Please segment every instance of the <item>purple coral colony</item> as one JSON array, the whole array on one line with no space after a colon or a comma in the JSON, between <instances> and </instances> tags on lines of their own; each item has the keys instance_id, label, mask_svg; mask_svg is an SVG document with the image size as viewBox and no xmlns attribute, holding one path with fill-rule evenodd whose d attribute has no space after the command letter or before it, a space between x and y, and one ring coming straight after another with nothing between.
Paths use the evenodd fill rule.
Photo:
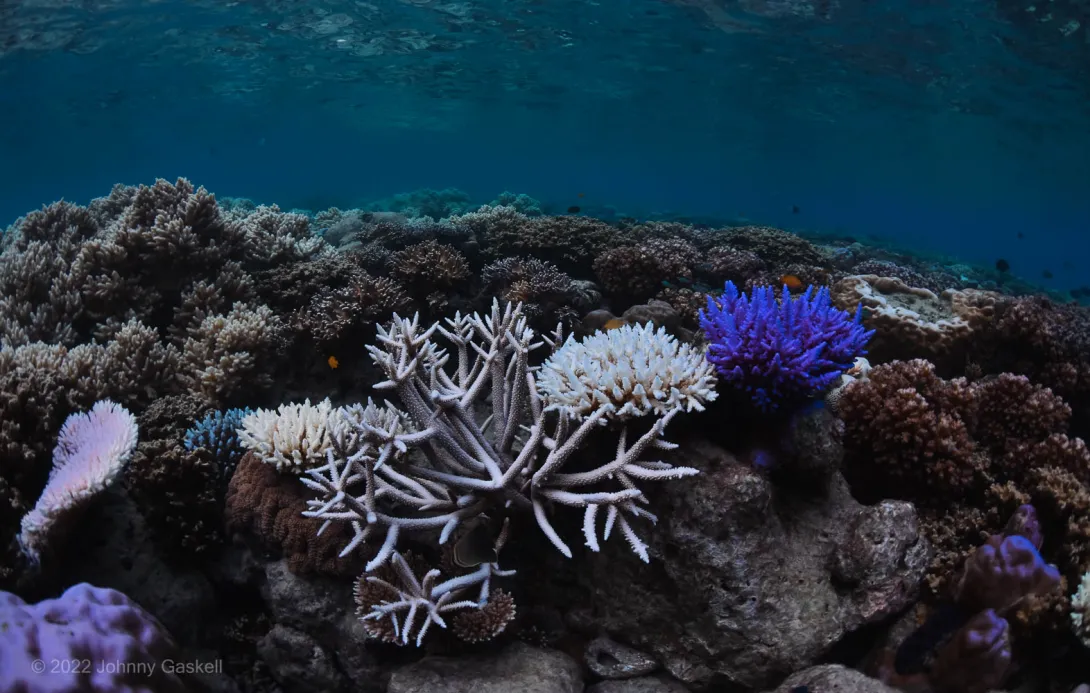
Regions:
<instances>
[{"instance_id":1,"label":"purple coral colony","mask_svg":"<svg viewBox=\"0 0 1090 693\"><path fill-rule=\"evenodd\" d=\"M87 691L631 692L876 691L979 693L1000 689L1069 692L1090 678L1090 454L1081 437L1090 432L1090 321L1086 311L853 242L814 242L768 226L713 228L550 215L523 195L472 207L458 196L428 191L369 209L292 212L214 196L181 179L114 190L85 207L59 202L30 213L5 230L0 248L0 693Z\"/></svg>"}]
</instances>

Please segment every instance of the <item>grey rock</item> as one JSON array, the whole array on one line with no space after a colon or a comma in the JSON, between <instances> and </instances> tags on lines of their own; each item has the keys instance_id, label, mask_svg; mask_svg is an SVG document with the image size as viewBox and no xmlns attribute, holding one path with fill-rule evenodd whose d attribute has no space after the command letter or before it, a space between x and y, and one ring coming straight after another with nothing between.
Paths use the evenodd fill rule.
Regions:
<instances>
[{"instance_id":1,"label":"grey rock","mask_svg":"<svg viewBox=\"0 0 1090 693\"><path fill-rule=\"evenodd\" d=\"M585 693L689 693L689 689L680 683L665 677L653 676L641 677L623 680L605 681L588 687Z\"/></svg>"},{"instance_id":2,"label":"grey rock","mask_svg":"<svg viewBox=\"0 0 1090 693\"><path fill-rule=\"evenodd\" d=\"M395 671L390 680L387 693L515 693L582 693L584 689L580 668L577 662L561 652L533 647L522 643L515 643L491 655L447 657L430 656Z\"/></svg>"},{"instance_id":3,"label":"grey rock","mask_svg":"<svg viewBox=\"0 0 1090 693\"><path fill-rule=\"evenodd\" d=\"M334 656L337 666L347 678L353 682L358 692L383 690L383 674L369 647L369 639L357 616L350 583L323 578L297 576L288 569L284 559L265 564L265 578L261 586L261 593L273 620L278 624L306 633Z\"/></svg>"},{"instance_id":4,"label":"grey rock","mask_svg":"<svg viewBox=\"0 0 1090 693\"><path fill-rule=\"evenodd\" d=\"M101 495L92 515L81 526L83 531L94 533L96 541L77 535L72 537L73 546L81 546L79 564L70 567L64 579L72 584L83 581L120 591L155 616L181 645L189 646L199 641L202 624L214 616L216 600L213 584L198 570L187 570L166 563L159 555L149 528L133 502L121 488L113 488Z\"/></svg>"},{"instance_id":5,"label":"grey rock","mask_svg":"<svg viewBox=\"0 0 1090 693\"><path fill-rule=\"evenodd\" d=\"M696 691L721 690L731 685L760 690L809 665L848 632L898 612L912 602L930 558L930 546L918 533L916 513L910 504L889 501L868 509L852 499L838 471L812 489L783 489L710 442L692 440L679 451L677 462L703 470L701 475L662 486L650 509L661 519L649 536L653 557L649 566L631 557L621 542L609 542L600 554L586 555L579 573L591 595L597 627L605 632L624 633L628 642L655 657L672 676Z\"/></svg>"},{"instance_id":6,"label":"grey rock","mask_svg":"<svg viewBox=\"0 0 1090 693\"><path fill-rule=\"evenodd\" d=\"M584 651L584 660L590 670L599 677L607 679L624 679L648 674L658 668L658 663L651 657L635 649L621 644L604 635L589 642Z\"/></svg>"},{"instance_id":7,"label":"grey rock","mask_svg":"<svg viewBox=\"0 0 1090 693\"><path fill-rule=\"evenodd\" d=\"M898 689L892 688L878 680L871 678L860 672L840 665L818 665L790 675L773 693L791 693L796 686L806 686L809 693L900 693Z\"/></svg>"},{"instance_id":8,"label":"grey rock","mask_svg":"<svg viewBox=\"0 0 1090 693\"><path fill-rule=\"evenodd\" d=\"M348 682L337 668L333 657L315 640L303 632L278 624L272 628L258 644L257 649L259 655L268 667L271 674L283 689L284 693L333 693L348 689Z\"/></svg>"}]
</instances>

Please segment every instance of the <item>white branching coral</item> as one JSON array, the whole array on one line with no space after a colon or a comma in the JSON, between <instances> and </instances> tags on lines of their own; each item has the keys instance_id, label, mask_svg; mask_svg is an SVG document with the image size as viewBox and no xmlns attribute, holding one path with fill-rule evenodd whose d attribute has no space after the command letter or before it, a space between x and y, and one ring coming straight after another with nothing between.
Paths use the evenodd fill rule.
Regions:
<instances>
[{"instance_id":1,"label":"white branching coral","mask_svg":"<svg viewBox=\"0 0 1090 693\"><path fill-rule=\"evenodd\" d=\"M642 560L649 561L647 546L635 530L636 519L657 520L642 505L648 503L637 483L693 476L698 471L652 458L654 453L676 447L662 438L663 430L678 412L699 408L714 397L714 380L705 359L654 331L631 331L618 341L591 348L557 334L540 338L529 328L519 305L494 303L490 315L460 315L423 329L418 319L395 316L391 326L378 328L378 345L369 347L370 356L388 378L375 387L395 394L401 407L369 405L339 417L356 433L335 435L339 443L326 445L326 463L308 470L302 481L316 493L304 515L324 520L322 531L332 522L350 522L355 534L342 556L373 538L379 547L367 566L368 575L398 560L399 583L374 584L399 598L372 606L379 621L405 612L396 629L402 642L409 642L416 612L431 614L429 621L445 627L441 616L465 599L439 601L446 593L425 579L414 582L396 557L399 537L406 532L436 531L440 545L447 545L458 530L487 515L498 519L522 510L533 515L542 532L566 557L573 553L552 525L553 510L561 505L583 510L585 543L594 552L616 530ZM530 366L530 353L545 345L572 355L607 353L616 365L599 367L611 395L628 387L632 398L594 399L596 406L584 407L580 396L565 400L560 379L550 393L538 383L543 371ZM620 439L613 457L590 467L582 460L576 472L566 468L589 435L607 421L618 421ZM481 610L487 602L489 576L510 574L494 562L481 564L472 575L452 579L459 589L470 584L484 585L474 605ZM633 414L660 417L641 436L630 436L625 423ZM585 389L593 388L588 371L575 382ZM449 352L435 341L440 336L449 344Z\"/></svg>"},{"instance_id":2,"label":"white branching coral","mask_svg":"<svg viewBox=\"0 0 1090 693\"><path fill-rule=\"evenodd\" d=\"M638 417L650 414L662 416L675 409L703 411L703 403L716 399L714 370L700 350L679 342L662 328L656 330L650 322L644 325L628 325L595 334L577 342L572 336L548 359L537 376L537 385L547 404L546 410L558 410L581 418L604 406L609 407L614 418Z\"/></svg>"},{"instance_id":3,"label":"white branching coral","mask_svg":"<svg viewBox=\"0 0 1090 693\"><path fill-rule=\"evenodd\" d=\"M302 473L306 468L321 464L326 460L327 452L334 445L333 433L342 422L343 418L339 410L334 409L328 398L313 406L308 398L303 404L291 403L282 405L275 411L260 409L244 417L238 433L241 445L254 452L265 462L276 466L278 470Z\"/></svg>"},{"instance_id":4,"label":"white branching coral","mask_svg":"<svg viewBox=\"0 0 1090 693\"><path fill-rule=\"evenodd\" d=\"M1073 633L1078 636L1086 647L1090 647L1090 571L1082 576L1078 590L1071 598L1071 615Z\"/></svg>"}]
</instances>

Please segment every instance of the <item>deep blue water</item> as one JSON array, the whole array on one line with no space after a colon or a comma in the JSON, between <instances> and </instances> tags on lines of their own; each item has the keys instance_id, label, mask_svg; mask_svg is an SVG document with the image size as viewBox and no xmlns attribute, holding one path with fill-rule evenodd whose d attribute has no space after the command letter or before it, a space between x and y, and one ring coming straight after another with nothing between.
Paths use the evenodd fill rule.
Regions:
<instances>
[{"instance_id":1,"label":"deep blue water","mask_svg":"<svg viewBox=\"0 0 1090 693\"><path fill-rule=\"evenodd\" d=\"M160 2L35 0L0 4L0 228L32 208L61 197L80 202L108 193L111 185L185 176L217 193L294 207L348 206L421 187L457 187L486 202L505 189L556 204L610 205L632 216L665 212L747 219L792 228L889 237L902 244L988 263L1005 256L1016 274L1034 278L1051 268L1056 289L1085 283L1090 240L1090 12L1076 1L1048 3L1049 15L1027 2L893 2L762 0L544 0L288 2Z\"/></svg>"}]
</instances>

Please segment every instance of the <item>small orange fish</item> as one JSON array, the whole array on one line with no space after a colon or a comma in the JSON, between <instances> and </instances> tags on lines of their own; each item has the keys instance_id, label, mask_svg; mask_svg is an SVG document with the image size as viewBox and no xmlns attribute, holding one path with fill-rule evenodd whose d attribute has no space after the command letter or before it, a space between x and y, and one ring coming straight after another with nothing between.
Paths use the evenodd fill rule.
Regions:
<instances>
[{"instance_id":1,"label":"small orange fish","mask_svg":"<svg viewBox=\"0 0 1090 693\"><path fill-rule=\"evenodd\" d=\"M585 193L580 192L579 194L578 192L578 197L581 198L585 197Z\"/></svg>"},{"instance_id":2,"label":"small orange fish","mask_svg":"<svg viewBox=\"0 0 1090 693\"><path fill-rule=\"evenodd\" d=\"M337 369L339 366L339 362L336 357L331 355L327 358L327 363L331 369Z\"/></svg>"},{"instance_id":3,"label":"small orange fish","mask_svg":"<svg viewBox=\"0 0 1090 693\"><path fill-rule=\"evenodd\" d=\"M803 290L804 284L798 276L791 274L787 274L780 277L780 282L781 286L787 286L790 291L794 292Z\"/></svg>"},{"instance_id":4,"label":"small orange fish","mask_svg":"<svg viewBox=\"0 0 1090 693\"><path fill-rule=\"evenodd\" d=\"M606 331L617 329L627 324L625 320L621 318L612 318L603 325L602 329Z\"/></svg>"}]
</instances>

